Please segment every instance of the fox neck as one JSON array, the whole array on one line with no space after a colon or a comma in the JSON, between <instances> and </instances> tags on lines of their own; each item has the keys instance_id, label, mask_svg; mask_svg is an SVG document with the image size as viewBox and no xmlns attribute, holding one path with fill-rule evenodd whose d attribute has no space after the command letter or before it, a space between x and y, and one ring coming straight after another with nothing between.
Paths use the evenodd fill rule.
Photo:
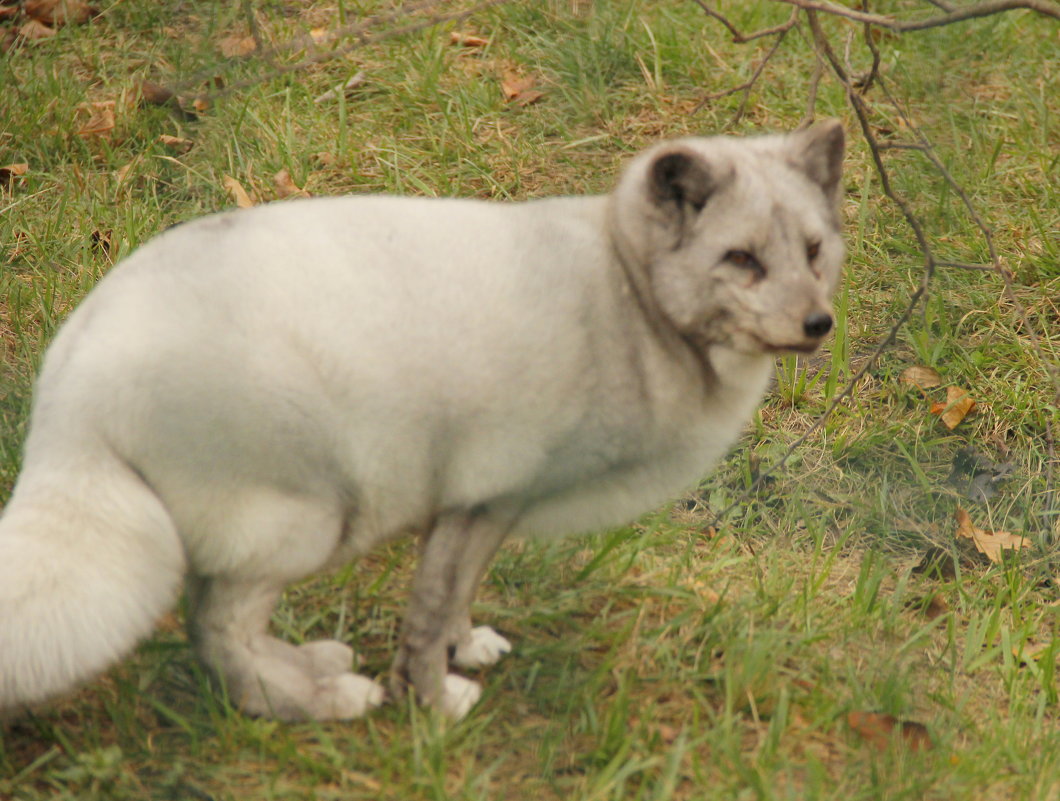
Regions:
<instances>
[{"instance_id":1,"label":"fox neck","mask_svg":"<svg viewBox=\"0 0 1060 801\"><path fill-rule=\"evenodd\" d=\"M618 267L622 298L630 313L643 322L654 336L642 340L654 349L662 352L668 361L677 360L682 370L698 375L704 391L711 391L719 382L718 372L712 358L716 343L689 335L679 329L658 304L652 286L649 263L641 254L642 250L624 229L616 214L615 203L610 203L607 210L608 243L611 250L611 259Z\"/></svg>"}]
</instances>

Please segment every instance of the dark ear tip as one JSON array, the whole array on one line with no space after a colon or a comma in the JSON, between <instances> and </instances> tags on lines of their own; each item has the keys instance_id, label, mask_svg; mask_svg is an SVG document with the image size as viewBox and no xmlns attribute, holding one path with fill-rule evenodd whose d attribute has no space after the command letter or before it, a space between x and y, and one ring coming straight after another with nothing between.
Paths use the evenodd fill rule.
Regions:
<instances>
[{"instance_id":1,"label":"dark ear tip","mask_svg":"<svg viewBox=\"0 0 1060 801\"><path fill-rule=\"evenodd\" d=\"M651 169L656 180L662 183L670 183L688 167L692 159L690 154L681 150L672 150L660 154L654 161Z\"/></svg>"},{"instance_id":2,"label":"dark ear tip","mask_svg":"<svg viewBox=\"0 0 1060 801\"><path fill-rule=\"evenodd\" d=\"M846 136L843 124L838 118L827 118L816 122L806 130L812 138L823 141L827 140L832 147L837 148L844 148Z\"/></svg>"}]
</instances>

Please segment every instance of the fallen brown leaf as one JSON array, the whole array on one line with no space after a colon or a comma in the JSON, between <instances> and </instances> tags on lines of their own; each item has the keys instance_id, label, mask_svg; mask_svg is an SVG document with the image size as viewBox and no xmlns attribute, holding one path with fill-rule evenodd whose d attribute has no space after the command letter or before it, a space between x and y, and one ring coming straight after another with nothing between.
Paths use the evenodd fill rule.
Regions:
<instances>
[{"instance_id":1,"label":"fallen brown leaf","mask_svg":"<svg viewBox=\"0 0 1060 801\"><path fill-rule=\"evenodd\" d=\"M13 186L16 180L27 173L30 166L26 163L14 163L0 167L0 188L9 189Z\"/></svg>"},{"instance_id":2,"label":"fallen brown leaf","mask_svg":"<svg viewBox=\"0 0 1060 801\"><path fill-rule=\"evenodd\" d=\"M479 36L454 31L450 33L450 44L471 48L485 47L489 44L489 40Z\"/></svg>"},{"instance_id":3,"label":"fallen brown leaf","mask_svg":"<svg viewBox=\"0 0 1060 801\"><path fill-rule=\"evenodd\" d=\"M255 205L255 203L237 179L227 175L223 176L223 185L233 200L239 208L249 208Z\"/></svg>"},{"instance_id":4,"label":"fallen brown leaf","mask_svg":"<svg viewBox=\"0 0 1060 801\"><path fill-rule=\"evenodd\" d=\"M521 76L514 73L509 73L501 80L501 90L506 101L520 106L524 106L537 101L543 97L544 93L534 88L535 82L534 78Z\"/></svg>"},{"instance_id":5,"label":"fallen brown leaf","mask_svg":"<svg viewBox=\"0 0 1060 801\"><path fill-rule=\"evenodd\" d=\"M165 105L171 102L174 97L174 93L166 87L144 80L139 87L140 96L145 103L152 105Z\"/></svg>"},{"instance_id":6,"label":"fallen brown leaf","mask_svg":"<svg viewBox=\"0 0 1060 801\"><path fill-rule=\"evenodd\" d=\"M929 750L933 747L927 728L922 724L912 721L900 721L889 714L860 711L853 711L847 714L848 725L865 741L878 750L885 750L894 738L893 732L897 729L904 744L912 751Z\"/></svg>"},{"instance_id":7,"label":"fallen brown leaf","mask_svg":"<svg viewBox=\"0 0 1060 801\"><path fill-rule=\"evenodd\" d=\"M55 36L56 32L55 29L49 27L34 19L30 19L18 28L18 36L29 41L35 41L49 38Z\"/></svg>"},{"instance_id":8,"label":"fallen brown leaf","mask_svg":"<svg viewBox=\"0 0 1060 801\"><path fill-rule=\"evenodd\" d=\"M975 409L977 404L970 396L967 390L950 385L947 389L947 399L945 403L933 403L930 410L932 414L940 415L943 422L950 430L954 429L969 413Z\"/></svg>"},{"instance_id":9,"label":"fallen brown leaf","mask_svg":"<svg viewBox=\"0 0 1060 801\"><path fill-rule=\"evenodd\" d=\"M258 48L254 37L250 36L229 36L222 39L218 42L218 46L222 55L227 58L240 57L246 56L253 52Z\"/></svg>"},{"instance_id":10,"label":"fallen brown leaf","mask_svg":"<svg viewBox=\"0 0 1060 801\"><path fill-rule=\"evenodd\" d=\"M526 106L536 102L544 97L544 92L534 89L530 89L520 94L514 101L517 106Z\"/></svg>"},{"instance_id":11,"label":"fallen brown leaf","mask_svg":"<svg viewBox=\"0 0 1060 801\"><path fill-rule=\"evenodd\" d=\"M933 620L949 612L950 608L944 597L938 593L929 594L931 595L914 600L911 605L918 607L929 620Z\"/></svg>"},{"instance_id":12,"label":"fallen brown leaf","mask_svg":"<svg viewBox=\"0 0 1060 801\"><path fill-rule=\"evenodd\" d=\"M992 563L1001 563L1003 550L1020 550L1031 545L1031 540L1005 531L993 531L981 529L974 526L968 513L962 508L958 507L955 513L958 526L956 533L957 539L966 538L971 540L978 551L986 556Z\"/></svg>"},{"instance_id":13,"label":"fallen brown leaf","mask_svg":"<svg viewBox=\"0 0 1060 801\"><path fill-rule=\"evenodd\" d=\"M273 182L277 192L277 196L281 199L293 196L309 197L309 193L295 184L287 169L282 169L274 175Z\"/></svg>"},{"instance_id":14,"label":"fallen brown leaf","mask_svg":"<svg viewBox=\"0 0 1060 801\"><path fill-rule=\"evenodd\" d=\"M88 120L81 128L76 131L77 135L85 137L92 136L107 137L115 126L115 100L82 104L79 108L90 111L90 116Z\"/></svg>"},{"instance_id":15,"label":"fallen brown leaf","mask_svg":"<svg viewBox=\"0 0 1060 801\"><path fill-rule=\"evenodd\" d=\"M167 148L179 154L187 153L193 146L193 141L185 138L163 134L159 136L159 141Z\"/></svg>"},{"instance_id":16,"label":"fallen brown leaf","mask_svg":"<svg viewBox=\"0 0 1060 801\"><path fill-rule=\"evenodd\" d=\"M86 22L98 12L82 0L27 0L23 5L24 11L31 19L47 25L58 27L67 24L78 24Z\"/></svg>"},{"instance_id":17,"label":"fallen brown leaf","mask_svg":"<svg viewBox=\"0 0 1060 801\"><path fill-rule=\"evenodd\" d=\"M919 365L914 365L903 370L900 376L900 382L910 384L921 389L927 389L939 386L941 385L941 376L937 371L930 367Z\"/></svg>"},{"instance_id":18,"label":"fallen brown leaf","mask_svg":"<svg viewBox=\"0 0 1060 801\"><path fill-rule=\"evenodd\" d=\"M12 19L18 15L19 11L19 7L15 5L10 6L4 5L0 5L0 20Z\"/></svg>"}]
</instances>

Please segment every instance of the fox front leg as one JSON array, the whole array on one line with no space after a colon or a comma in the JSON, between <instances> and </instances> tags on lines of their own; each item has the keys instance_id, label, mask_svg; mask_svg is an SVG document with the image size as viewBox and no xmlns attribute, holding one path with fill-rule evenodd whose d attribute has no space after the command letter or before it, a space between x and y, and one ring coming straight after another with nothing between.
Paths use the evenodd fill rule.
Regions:
<instances>
[{"instance_id":1,"label":"fox front leg","mask_svg":"<svg viewBox=\"0 0 1060 801\"><path fill-rule=\"evenodd\" d=\"M400 647L391 672L394 695L399 696L410 682L420 703L436 708L454 721L465 716L481 696L480 684L448 672L449 647L455 646L454 662L466 666L492 663L511 648L507 641L486 627L471 629L469 621L469 608L479 582L495 552L505 538L508 528L485 513L445 514L425 537L404 623Z\"/></svg>"}]
</instances>

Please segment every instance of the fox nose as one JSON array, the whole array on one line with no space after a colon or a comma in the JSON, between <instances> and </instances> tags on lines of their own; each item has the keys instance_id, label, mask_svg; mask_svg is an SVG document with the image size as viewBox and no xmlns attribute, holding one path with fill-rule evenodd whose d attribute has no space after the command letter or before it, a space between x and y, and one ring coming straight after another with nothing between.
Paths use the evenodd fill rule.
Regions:
<instances>
[{"instance_id":1,"label":"fox nose","mask_svg":"<svg viewBox=\"0 0 1060 801\"><path fill-rule=\"evenodd\" d=\"M817 311L810 314L804 319L803 327L805 335L810 338L817 339L824 337L831 330L833 323L832 317L829 313Z\"/></svg>"}]
</instances>

